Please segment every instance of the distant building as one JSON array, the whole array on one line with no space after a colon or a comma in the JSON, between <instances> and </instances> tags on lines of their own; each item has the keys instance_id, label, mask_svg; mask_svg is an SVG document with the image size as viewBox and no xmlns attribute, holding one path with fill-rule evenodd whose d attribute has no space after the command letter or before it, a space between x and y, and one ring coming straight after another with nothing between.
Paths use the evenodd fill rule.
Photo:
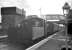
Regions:
<instances>
[{"instance_id":1,"label":"distant building","mask_svg":"<svg viewBox=\"0 0 72 50\"><path fill-rule=\"evenodd\" d=\"M20 21L23 21L25 17L25 11L20 9L16 7L2 7L1 10L2 22L4 25L11 26L16 26L20 23L22 22Z\"/></svg>"},{"instance_id":2,"label":"distant building","mask_svg":"<svg viewBox=\"0 0 72 50\"><path fill-rule=\"evenodd\" d=\"M62 15L56 14L48 14L50 15L45 15L46 20L50 21L54 21L63 20L66 18Z\"/></svg>"}]
</instances>

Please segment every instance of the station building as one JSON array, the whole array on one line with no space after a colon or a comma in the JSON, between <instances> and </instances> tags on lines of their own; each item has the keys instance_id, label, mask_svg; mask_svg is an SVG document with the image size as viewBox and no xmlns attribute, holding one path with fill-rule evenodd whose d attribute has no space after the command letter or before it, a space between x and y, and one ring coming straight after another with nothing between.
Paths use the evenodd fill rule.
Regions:
<instances>
[{"instance_id":1,"label":"station building","mask_svg":"<svg viewBox=\"0 0 72 50\"><path fill-rule=\"evenodd\" d=\"M25 16L25 10L17 8L18 7L2 7L1 10L2 22L5 26L7 25L8 26L12 26L10 27L16 26L22 21L24 20Z\"/></svg>"}]
</instances>

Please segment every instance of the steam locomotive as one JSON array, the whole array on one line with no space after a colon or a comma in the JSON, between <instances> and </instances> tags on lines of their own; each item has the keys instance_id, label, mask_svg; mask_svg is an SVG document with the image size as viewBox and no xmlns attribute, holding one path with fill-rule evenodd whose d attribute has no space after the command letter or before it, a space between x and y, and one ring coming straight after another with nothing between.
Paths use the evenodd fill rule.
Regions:
<instances>
[{"instance_id":1,"label":"steam locomotive","mask_svg":"<svg viewBox=\"0 0 72 50\"><path fill-rule=\"evenodd\" d=\"M9 42L14 43L23 44L27 46L32 45L38 42L51 35L55 33L56 32L60 31L63 27L60 26L51 22L48 22L43 19L36 17L37 18L24 19L24 15L23 15L16 13L15 9L16 11L16 7L11 7L9 8L2 8L1 13L2 11L2 18L3 24L4 26L2 27L5 27L6 31L7 29L8 38ZM4 9L4 10L3 11L3 9ZM7 12L7 10L8 10L8 11ZM11 13L11 11L12 11L12 12ZM10 12L10 13L9 14L9 12Z\"/></svg>"},{"instance_id":2,"label":"steam locomotive","mask_svg":"<svg viewBox=\"0 0 72 50\"><path fill-rule=\"evenodd\" d=\"M27 46L32 45L39 42L39 41L43 40L45 38L59 31L62 29L59 25L53 24L54 23L48 22L45 24L45 27L44 27L43 22L42 23L36 23L37 22L43 21L43 19L35 18L35 19L33 18L33 19L27 19L27 20L25 20L20 23L20 26L17 26L17 27L10 27L8 28L8 38L11 42L21 43L21 44L27 45ZM35 20L36 19L36 21ZM32 21L32 20L34 20ZM39 21L38 21L39 20ZM38 25L37 24L38 24ZM46 26L47 25L47 26ZM46 27L46 28L45 28Z\"/></svg>"}]
</instances>

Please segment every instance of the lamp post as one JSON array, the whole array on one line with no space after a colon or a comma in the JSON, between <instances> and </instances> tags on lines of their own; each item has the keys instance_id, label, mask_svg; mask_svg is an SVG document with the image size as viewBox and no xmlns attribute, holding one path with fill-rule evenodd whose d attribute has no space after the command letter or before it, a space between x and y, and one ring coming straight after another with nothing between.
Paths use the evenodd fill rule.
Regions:
<instances>
[{"instance_id":1,"label":"lamp post","mask_svg":"<svg viewBox=\"0 0 72 50\"><path fill-rule=\"evenodd\" d=\"M67 41L68 43L68 37L67 26L68 19L66 18L69 16L67 16L69 12L70 8L69 4L66 2L63 7L63 12L65 19L65 25L66 23L65 28L65 30L66 34L65 32L66 38L65 44L66 46L66 50L68 50L68 46Z\"/></svg>"}]
</instances>

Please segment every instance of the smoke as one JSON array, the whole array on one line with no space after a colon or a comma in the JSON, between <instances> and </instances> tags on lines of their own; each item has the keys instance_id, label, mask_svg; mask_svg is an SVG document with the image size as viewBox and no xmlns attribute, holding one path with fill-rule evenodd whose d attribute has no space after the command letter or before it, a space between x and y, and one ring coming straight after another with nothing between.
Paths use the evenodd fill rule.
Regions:
<instances>
[{"instance_id":1,"label":"smoke","mask_svg":"<svg viewBox=\"0 0 72 50\"><path fill-rule=\"evenodd\" d=\"M27 0L0 0L0 6L2 7L6 7L15 6L21 8L28 8L29 7L26 1Z\"/></svg>"}]
</instances>

